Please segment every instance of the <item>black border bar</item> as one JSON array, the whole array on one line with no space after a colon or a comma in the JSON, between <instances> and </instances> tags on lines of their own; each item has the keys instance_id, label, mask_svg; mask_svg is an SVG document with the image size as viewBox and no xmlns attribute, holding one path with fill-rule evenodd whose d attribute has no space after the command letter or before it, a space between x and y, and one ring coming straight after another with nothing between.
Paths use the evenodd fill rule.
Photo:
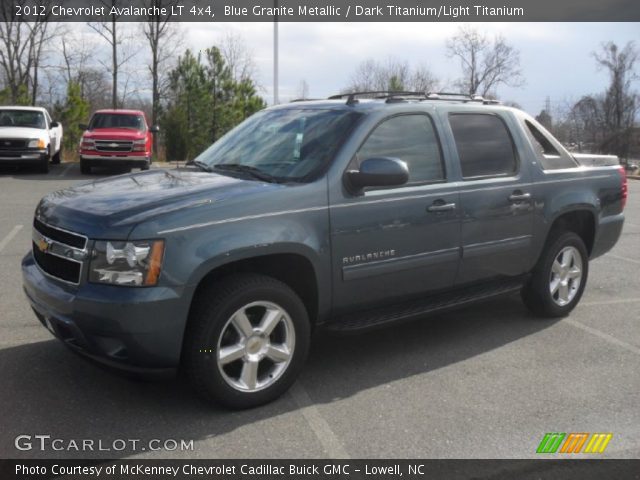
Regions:
<instances>
[{"instance_id":1,"label":"black border bar","mask_svg":"<svg viewBox=\"0 0 640 480\"><path fill-rule=\"evenodd\" d=\"M187 479L263 480L314 479L328 480L345 479L363 479L374 480L391 478L437 480L485 479L552 480L594 479L603 480L640 480L640 460L609 460L564 458L555 457L526 460L344 460L339 461L327 460L50 460L28 460L8 459L0 460L0 479L5 480L47 480L51 479L76 480L93 480L140 479L144 480ZM64 475L54 473L64 471Z\"/></svg>"},{"instance_id":2,"label":"black border bar","mask_svg":"<svg viewBox=\"0 0 640 480\"><path fill-rule=\"evenodd\" d=\"M520 0L154 0L1 0L0 21L14 20L31 21L83 22L92 21L145 21L151 16L178 22L271 22L275 20L279 22L516 22L524 21L531 22L633 22L640 21L640 2L636 0Z\"/></svg>"}]
</instances>

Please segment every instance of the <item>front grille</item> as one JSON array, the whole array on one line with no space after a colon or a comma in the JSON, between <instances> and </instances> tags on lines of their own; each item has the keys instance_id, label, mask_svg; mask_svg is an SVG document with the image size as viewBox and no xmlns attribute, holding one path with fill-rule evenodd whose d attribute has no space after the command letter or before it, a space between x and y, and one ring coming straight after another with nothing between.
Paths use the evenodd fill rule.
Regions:
<instances>
[{"instance_id":1,"label":"front grille","mask_svg":"<svg viewBox=\"0 0 640 480\"><path fill-rule=\"evenodd\" d=\"M75 284L79 283L82 264L78 262L69 260L64 258L42 252L34 242L33 245L33 252L34 258L38 265L43 271L52 276Z\"/></svg>"},{"instance_id":2,"label":"front grille","mask_svg":"<svg viewBox=\"0 0 640 480\"><path fill-rule=\"evenodd\" d=\"M28 145L28 140L22 139L0 139L0 151L7 151L11 152L16 151L20 151L26 149Z\"/></svg>"},{"instance_id":3,"label":"front grille","mask_svg":"<svg viewBox=\"0 0 640 480\"><path fill-rule=\"evenodd\" d=\"M81 235L65 231L59 229L45 224L36 218L34 218L34 228L43 235L52 240L80 249L85 249L87 238Z\"/></svg>"},{"instance_id":4,"label":"front grille","mask_svg":"<svg viewBox=\"0 0 640 480\"><path fill-rule=\"evenodd\" d=\"M106 152L114 152L119 153L124 152L128 152L132 151L133 147L133 141L109 140L95 140L95 147L97 151Z\"/></svg>"},{"instance_id":5,"label":"front grille","mask_svg":"<svg viewBox=\"0 0 640 480\"><path fill-rule=\"evenodd\" d=\"M40 269L51 276L70 283L79 284L83 265L82 260L85 254L85 248L88 240L84 236L48 225L35 218L33 225L34 229L33 236L33 256Z\"/></svg>"}]
</instances>

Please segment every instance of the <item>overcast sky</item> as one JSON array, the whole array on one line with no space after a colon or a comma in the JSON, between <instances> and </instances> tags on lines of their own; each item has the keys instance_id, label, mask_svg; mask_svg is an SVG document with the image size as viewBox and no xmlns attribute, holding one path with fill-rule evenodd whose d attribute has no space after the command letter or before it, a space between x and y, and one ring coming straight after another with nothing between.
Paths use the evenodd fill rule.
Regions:
<instances>
[{"instance_id":1,"label":"overcast sky","mask_svg":"<svg viewBox=\"0 0 640 480\"><path fill-rule=\"evenodd\" d=\"M392 55L413 65L425 64L442 80L450 82L459 76L460 69L458 61L446 57L445 40L457 31L461 24L451 23L280 23L280 97L285 100L295 95L303 78L308 83L310 97L325 97L348 85L352 72L359 62L370 57L384 59ZM501 99L516 101L532 114L537 114L544 106L546 97L550 96L552 107L567 100L577 100L581 95L604 90L607 80L606 73L598 71L591 54L602 42L611 40L621 45L634 40L640 47L640 23L486 23L473 25L490 34L500 33L521 52L521 66L527 83L520 88L499 87L498 94ZM194 23L182 25L186 32L187 43L196 50L215 44L225 30L241 34L254 55L259 71L259 79L270 102L272 97L273 23Z\"/></svg>"},{"instance_id":2,"label":"overcast sky","mask_svg":"<svg viewBox=\"0 0 640 480\"><path fill-rule=\"evenodd\" d=\"M448 88L460 74L459 61L446 57L445 41L460 29L461 23L309 23L279 23L280 61L280 101L287 101L298 96L302 79L308 83L310 98L325 98L349 85L352 74L359 63L368 58L375 58L384 61L391 56L415 66L426 65ZM612 40L621 46L632 40L640 48L640 23L474 23L475 27L491 35L500 34L521 53L521 66L526 84L520 88L498 87L498 97L504 101L515 101L534 116L545 106L545 97L550 96L552 115L559 106L575 102L583 95L604 91L608 81L606 72L597 70L592 54L604 42ZM256 63L261 93L271 104L273 96L273 23L183 23L179 25L185 46L196 51L215 45L229 32L242 36ZM147 79L146 59L148 52L146 41L140 33L140 25L128 24L127 28L136 33L137 54L132 61L138 79ZM97 45L104 45L105 60L110 51L102 40L86 26L81 31L92 36ZM640 80L635 87L640 89Z\"/></svg>"}]
</instances>

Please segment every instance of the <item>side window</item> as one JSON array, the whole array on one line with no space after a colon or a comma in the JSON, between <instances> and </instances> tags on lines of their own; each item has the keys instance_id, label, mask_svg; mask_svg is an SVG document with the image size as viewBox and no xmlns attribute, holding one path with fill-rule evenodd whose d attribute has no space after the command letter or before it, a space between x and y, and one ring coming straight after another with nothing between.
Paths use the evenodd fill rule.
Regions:
<instances>
[{"instance_id":1,"label":"side window","mask_svg":"<svg viewBox=\"0 0 640 480\"><path fill-rule=\"evenodd\" d=\"M450 114L449 121L454 137L458 154L461 164L463 178L494 176L500 176L514 174L517 170L517 162L514 146L509 132L505 124L498 116L489 114L468 114Z\"/></svg>"},{"instance_id":2,"label":"side window","mask_svg":"<svg viewBox=\"0 0 640 480\"><path fill-rule=\"evenodd\" d=\"M577 164L570 155L560 149L556 148L550 139L541 131L537 128L528 120L524 120L526 133L530 140L540 163L543 169L547 170L569 168L577 167Z\"/></svg>"},{"instance_id":3,"label":"side window","mask_svg":"<svg viewBox=\"0 0 640 480\"><path fill-rule=\"evenodd\" d=\"M365 159L375 157L391 157L405 161L409 169L409 183L423 183L443 180L445 177L440 146L431 118L423 114L412 114L393 117L378 125L369 136L356 155L357 166Z\"/></svg>"}]
</instances>

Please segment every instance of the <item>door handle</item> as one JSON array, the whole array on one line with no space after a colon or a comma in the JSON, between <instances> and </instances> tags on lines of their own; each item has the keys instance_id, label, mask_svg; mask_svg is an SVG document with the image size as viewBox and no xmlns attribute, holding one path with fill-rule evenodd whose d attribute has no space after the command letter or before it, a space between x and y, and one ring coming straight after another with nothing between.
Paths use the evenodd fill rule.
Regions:
<instances>
[{"instance_id":1,"label":"door handle","mask_svg":"<svg viewBox=\"0 0 640 480\"><path fill-rule=\"evenodd\" d=\"M514 192L513 194L509 196L509 201L512 202L517 202L526 201L531 199L531 194L529 193L518 193Z\"/></svg>"},{"instance_id":2,"label":"door handle","mask_svg":"<svg viewBox=\"0 0 640 480\"><path fill-rule=\"evenodd\" d=\"M456 207L456 203L446 203L442 200L436 200L432 205L427 208L427 212L436 213L455 210Z\"/></svg>"}]
</instances>

